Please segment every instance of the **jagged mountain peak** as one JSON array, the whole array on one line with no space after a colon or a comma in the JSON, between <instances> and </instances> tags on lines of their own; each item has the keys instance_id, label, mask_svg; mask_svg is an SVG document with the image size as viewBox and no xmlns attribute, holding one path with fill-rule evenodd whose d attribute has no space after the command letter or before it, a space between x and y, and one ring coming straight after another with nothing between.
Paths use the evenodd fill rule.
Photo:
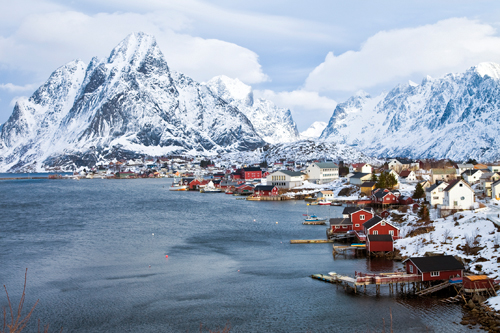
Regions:
<instances>
[{"instance_id":1,"label":"jagged mountain peak","mask_svg":"<svg viewBox=\"0 0 500 333\"><path fill-rule=\"evenodd\" d=\"M500 65L492 62L481 62L483 63L479 63L477 66L470 68L473 70L482 77L484 78L484 76L488 76L495 79L499 79L500 77Z\"/></svg>"},{"instance_id":2,"label":"jagged mountain peak","mask_svg":"<svg viewBox=\"0 0 500 333\"><path fill-rule=\"evenodd\" d=\"M122 63L123 65L128 64L133 66L137 66L143 62L147 56L152 57L158 60L163 60L163 55L157 44L154 36L146 34L142 32L137 32L130 34L117 45L111 52L107 60L108 63L115 65Z\"/></svg>"},{"instance_id":3,"label":"jagged mountain peak","mask_svg":"<svg viewBox=\"0 0 500 333\"><path fill-rule=\"evenodd\" d=\"M251 106L253 105L253 96L252 87L245 84L236 78L230 78L224 75L220 75L213 78L205 84L220 97L228 102L237 101L235 100L243 101L246 105Z\"/></svg>"}]
</instances>

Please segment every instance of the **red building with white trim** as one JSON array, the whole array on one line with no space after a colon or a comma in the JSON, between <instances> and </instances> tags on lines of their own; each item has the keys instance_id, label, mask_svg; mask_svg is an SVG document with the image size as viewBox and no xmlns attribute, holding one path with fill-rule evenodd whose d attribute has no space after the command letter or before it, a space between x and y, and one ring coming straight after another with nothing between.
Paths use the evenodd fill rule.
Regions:
<instances>
[{"instance_id":1,"label":"red building with white trim","mask_svg":"<svg viewBox=\"0 0 500 333\"><path fill-rule=\"evenodd\" d=\"M391 252L394 250L393 239L391 235L373 235L373 234L367 236L366 248L368 252Z\"/></svg>"},{"instance_id":2,"label":"red building with white trim","mask_svg":"<svg viewBox=\"0 0 500 333\"><path fill-rule=\"evenodd\" d=\"M379 216L374 216L373 218L363 224L364 232L367 235L391 235L395 239L400 239L400 232L398 228Z\"/></svg>"},{"instance_id":3,"label":"red building with white trim","mask_svg":"<svg viewBox=\"0 0 500 333\"><path fill-rule=\"evenodd\" d=\"M463 277L464 265L450 255L445 256L415 257L411 257L402 262L406 264L406 272L409 274L417 274L422 276L422 281L429 281L448 280L454 277Z\"/></svg>"}]
</instances>

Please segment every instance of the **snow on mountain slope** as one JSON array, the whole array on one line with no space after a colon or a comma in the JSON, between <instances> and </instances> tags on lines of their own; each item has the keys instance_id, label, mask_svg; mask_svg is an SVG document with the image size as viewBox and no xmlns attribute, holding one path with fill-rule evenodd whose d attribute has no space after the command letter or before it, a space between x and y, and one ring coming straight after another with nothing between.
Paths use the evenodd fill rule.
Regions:
<instances>
[{"instance_id":1,"label":"snow on mountain slope","mask_svg":"<svg viewBox=\"0 0 500 333\"><path fill-rule=\"evenodd\" d=\"M278 107L272 102L267 100L254 98L251 87L246 85L237 79L232 79L225 76L217 76L206 83L207 87L217 96L243 112L252 123L257 133L267 142L272 144L277 143L298 141L299 134L295 123L292 118L290 110Z\"/></svg>"},{"instance_id":2,"label":"snow on mountain slope","mask_svg":"<svg viewBox=\"0 0 500 333\"><path fill-rule=\"evenodd\" d=\"M306 130L300 133L301 140L314 139L315 139L319 138L324 129L326 128L327 124L326 122L316 121Z\"/></svg>"},{"instance_id":3,"label":"snow on mountain slope","mask_svg":"<svg viewBox=\"0 0 500 333\"><path fill-rule=\"evenodd\" d=\"M250 150L263 146L264 142L255 131L253 125L243 113L217 96L208 88L179 73L171 72L153 37L142 33L128 35L113 51L107 59L101 60L94 58L88 66L79 60L71 62L55 71L46 83L39 88L29 99L17 103L11 116L0 131L0 171L43 170L44 166L62 165L67 167L102 158L117 157L131 157L138 154L157 155L188 152L198 154L240 150Z\"/></svg>"},{"instance_id":4,"label":"snow on mountain slope","mask_svg":"<svg viewBox=\"0 0 500 333\"><path fill-rule=\"evenodd\" d=\"M412 83L397 86L389 92L373 98L365 93L361 92L350 98L346 102L338 104L320 139L329 141L356 145L368 155L383 157L394 156L417 158L448 158L456 160L464 160L470 158L485 161L497 160L500 156L498 150L500 139L497 134L500 128L500 66L492 63L483 63L460 74L449 74L441 78L426 77L419 86Z\"/></svg>"}]
</instances>

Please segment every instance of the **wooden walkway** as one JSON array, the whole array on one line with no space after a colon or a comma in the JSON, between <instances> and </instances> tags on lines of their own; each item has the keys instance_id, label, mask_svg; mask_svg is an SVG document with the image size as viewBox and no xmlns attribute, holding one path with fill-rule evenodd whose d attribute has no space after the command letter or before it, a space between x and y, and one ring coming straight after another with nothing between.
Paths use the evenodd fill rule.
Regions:
<instances>
[{"instance_id":1,"label":"wooden walkway","mask_svg":"<svg viewBox=\"0 0 500 333\"><path fill-rule=\"evenodd\" d=\"M451 283L448 281L446 281L442 283L437 285L432 286L423 290L421 290L415 293L416 295L421 296L436 292L437 291L441 290L450 286L451 286Z\"/></svg>"},{"instance_id":2,"label":"wooden walkway","mask_svg":"<svg viewBox=\"0 0 500 333\"><path fill-rule=\"evenodd\" d=\"M290 240L290 243L293 244L311 244L328 243L333 243L333 240L327 239L329 240L318 239L316 240Z\"/></svg>"}]
</instances>

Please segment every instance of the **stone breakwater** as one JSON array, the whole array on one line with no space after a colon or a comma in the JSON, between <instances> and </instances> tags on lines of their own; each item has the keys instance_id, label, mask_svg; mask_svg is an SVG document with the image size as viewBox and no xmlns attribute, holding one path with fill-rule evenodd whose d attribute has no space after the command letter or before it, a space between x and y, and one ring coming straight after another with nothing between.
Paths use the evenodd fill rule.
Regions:
<instances>
[{"instance_id":1,"label":"stone breakwater","mask_svg":"<svg viewBox=\"0 0 500 333\"><path fill-rule=\"evenodd\" d=\"M480 329L490 332L500 332L500 314L482 302L486 300L483 296L476 296L471 299L463 307L466 312L464 315L460 324L467 326L471 329L480 324Z\"/></svg>"}]
</instances>

